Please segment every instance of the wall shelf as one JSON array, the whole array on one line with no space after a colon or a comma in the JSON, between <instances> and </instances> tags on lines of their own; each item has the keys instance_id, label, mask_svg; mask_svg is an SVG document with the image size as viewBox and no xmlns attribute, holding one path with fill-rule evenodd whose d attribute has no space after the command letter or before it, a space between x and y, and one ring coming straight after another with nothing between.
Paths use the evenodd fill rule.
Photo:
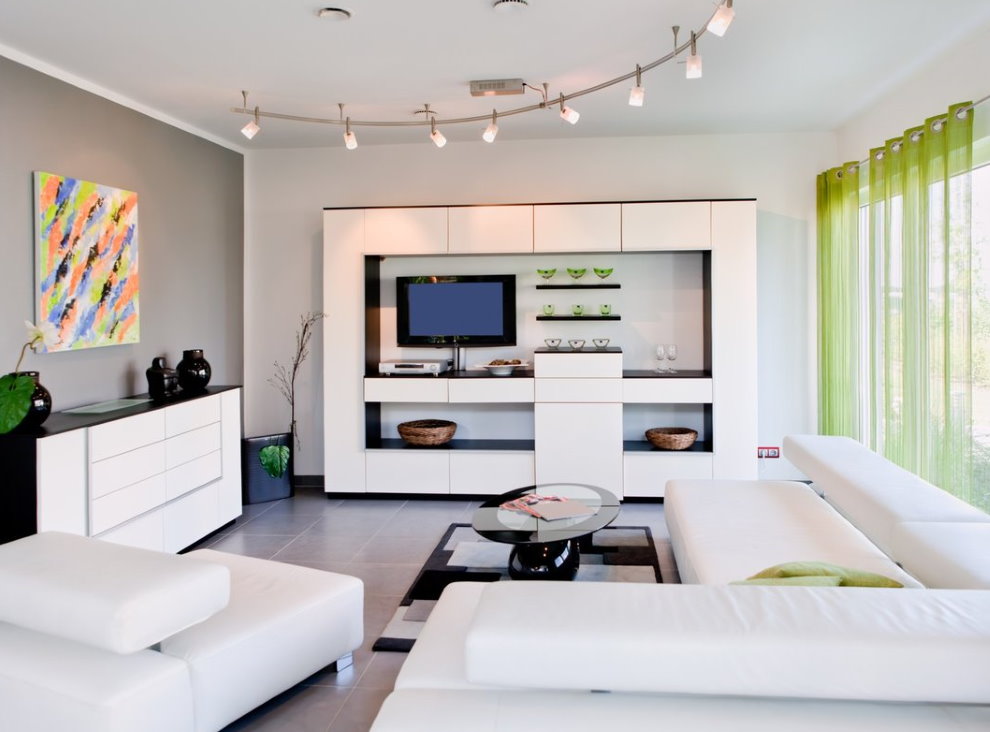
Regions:
<instances>
[{"instance_id":1,"label":"wall shelf","mask_svg":"<svg viewBox=\"0 0 990 732\"><path fill-rule=\"evenodd\" d=\"M536 319L540 321L617 321L621 320L621 315L582 315L578 316L574 315L537 315Z\"/></svg>"},{"instance_id":2,"label":"wall shelf","mask_svg":"<svg viewBox=\"0 0 990 732\"><path fill-rule=\"evenodd\" d=\"M536 290L570 290L593 289L620 289L621 285L617 283L609 284L585 284L549 285L551 284L536 285Z\"/></svg>"}]
</instances>

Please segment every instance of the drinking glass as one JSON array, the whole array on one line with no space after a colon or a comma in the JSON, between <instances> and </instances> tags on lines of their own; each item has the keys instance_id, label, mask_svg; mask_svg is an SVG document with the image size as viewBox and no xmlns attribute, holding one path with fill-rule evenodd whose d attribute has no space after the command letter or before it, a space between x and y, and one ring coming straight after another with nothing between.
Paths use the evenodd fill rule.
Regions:
<instances>
[{"instance_id":1,"label":"drinking glass","mask_svg":"<svg viewBox=\"0 0 990 732\"><path fill-rule=\"evenodd\" d=\"M666 347L667 359L671 362L676 361L678 354L678 348L676 344L668 344ZM675 369L671 367L666 371L669 373L677 373Z\"/></svg>"},{"instance_id":2,"label":"drinking glass","mask_svg":"<svg viewBox=\"0 0 990 732\"><path fill-rule=\"evenodd\" d=\"M663 364L667 356L666 355L665 346L661 344L656 347L656 357L658 364L655 370L659 373L665 373L666 369L664 368Z\"/></svg>"}]
</instances>

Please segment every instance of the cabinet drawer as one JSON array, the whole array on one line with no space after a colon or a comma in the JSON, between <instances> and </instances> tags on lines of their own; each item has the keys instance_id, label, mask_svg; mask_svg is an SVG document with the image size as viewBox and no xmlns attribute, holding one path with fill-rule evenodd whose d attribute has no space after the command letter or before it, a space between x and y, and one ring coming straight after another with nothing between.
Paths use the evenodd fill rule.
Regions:
<instances>
[{"instance_id":1,"label":"cabinet drawer","mask_svg":"<svg viewBox=\"0 0 990 732\"><path fill-rule=\"evenodd\" d=\"M449 402L478 403L502 402L509 403L532 403L534 399L534 380L530 378L501 378L497 377L489 379L453 379L448 382Z\"/></svg>"},{"instance_id":2,"label":"cabinet drawer","mask_svg":"<svg viewBox=\"0 0 990 732\"><path fill-rule=\"evenodd\" d=\"M622 401L626 403L712 403L712 379L697 379L633 378L623 380L623 392Z\"/></svg>"},{"instance_id":3,"label":"cabinet drawer","mask_svg":"<svg viewBox=\"0 0 990 732\"><path fill-rule=\"evenodd\" d=\"M221 427L219 422L166 439L165 445L166 459L166 468L171 469L212 452L219 450L221 446Z\"/></svg>"},{"instance_id":4,"label":"cabinet drawer","mask_svg":"<svg viewBox=\"0 0 990 732\"><path fill-rule=\"evenodd\" d=\"M448 401L448 380L444 378L434 377L411 378L395 377L365 378L365 401L372 402L407 402L442 403Z\"/></svg>"},{"instance_id":5,"label":"cabinet drawer","mask_svg":"<svg viewBox=\"0 0 990 732\"><path fill-rule=\"evenodd\" d=\"M218 517L218 491L217 484L211 484L168 504L162 509L164 513L163 530L163 543L165 551L175 553L192 544L219 527Z\"/></svg>"},{"instance_id":6,"label":"cabinet drawer","mask_svg":"<svg viewBox=\"0 0 990 732\"><path fill-rule=\"evenodd\" d=\"M222 474L222 466L221 453L219 450L185 463L167 471L166 476L166 499L171 500L188 492L220 478Z\"/></svg>"},{"instance_id":7,"label":"cabinet drawer","mask_svg":"<svg viewBox=\"0 0 990 732\"><path fill-rule=\"evenodd\" d=\"M449 463L448 452L409 451L370 451L366 453L366 484L368 493L420 493L449 494Z\"/></svg>"},{"instance_id":8,"label":"cabinet drawer","mask_svg":"<svg viewBox=\"0 0 990 732\"><path fill-rule=\"evenodd\" d=\"M452 451L450 455L450 492L456 494L497 495L513 489L535 484L535 458L532 452L525 453L503 452L493 453Z\"/></svg>"},{"instance_id":9,"label":"cabinet drawer","mask_svg":"<svg viewBox=\"0 0 990 732\"><path fill-rule=\"evenodd\" d=\"M141 514L156 508L165 502L165 475L159 474L140 482L125 487L92 501L90 507L90 534L98 534Z\"/></svg>"},{"instance_id":10,"label":"cabinet drawer","mask_svg":"<svg viewBox=\"0 0 990 732\"><path fill-rule=\"evenodd\" d=\"M221 401L219 395L200 398L165 408L165 437L171 437L221 420Z\"/></svg>"},{"instance_id":11,"label":"cabinet drawer","mask_svg":"<svg viewBox=\"0 0 990 732\"><path fill-rule=\"evenodd\" d=\"M622 380L620 379L542 378L536 380L535 393L535 402L559 402L570 403L593 402L612 402L617 403L622 401Z\"/></svg>"},{"instance_id":12,"label":"cabinet drawer","mask_svg":"<svg viewBox=\"0 0 990 732\"><path fill-rule=\"evenodd\" d=\"M164 511L160 509L140 516L101 534L96 538L114 543L157 551L163 551L164 547L163 527L164 523Z\"/></svg>"},{"instance_id":13,"label":"cabinet drawer","mask_svg":"<svg viewBox=\"0 0 990 732\"><path fill-rule=\"evenodd\" d=\"M711 479L713 475L713 464L712 455L707 453L689 453L677 454L652 452L625 453L623 459L624 478L623 482L624 496L629 497L664 497L666 481L674 479Z\"/></svg>"},{"instance_id":14,"label":"cabinet drawer","mask_svg":"<svg viewBox=\"0 0 990 732\"><path fill-rule=\"evenodd\" d=\"M549 377L574 378L587 377L598 378L613 377L618 378L622 376L622 353L563 353L536 353L534 360L535 374L537 378Z\"/></svg>"},{"instance_id":15,"label":"cabinet drawer","mask_svg":"<svg viewBox=\"0 0 990 732\"><path fill-rule=\"evenodd\" d=\"M89 498L95 499L124 487L141 481L165 471L165 443L160 441L92 464L90 470Z\"/></svg>"},{"instance_id":16,"label":"cabinet drawer","mask_svg":"<svg viewBox=\"0 0 990 732\"><path fill-rule=\"evenodd\" d=\"M165 410L158 410L153 412L120 419L89 428L89 447L90 461L95 462L112 456L121 454L163 439L165 435Z\"/></svg>"}]
</instances>

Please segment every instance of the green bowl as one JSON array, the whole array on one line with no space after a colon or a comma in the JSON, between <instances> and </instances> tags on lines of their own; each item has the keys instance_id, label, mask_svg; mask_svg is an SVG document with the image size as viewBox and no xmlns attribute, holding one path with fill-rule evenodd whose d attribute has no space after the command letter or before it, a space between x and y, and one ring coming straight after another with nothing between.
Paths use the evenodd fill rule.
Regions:
<instances>
[{"instance_id":1,"label":"green bowl","mask_svg":"<svg viewBox=\"0 0 990 732\"><path fill-rule=\"evenodd\" d=\"M579 279L584 276L587 270L586 268L567 268L568 274L575 280Z\"/></svg>"},{"instance_id":2,"label":"green bowl","mask_svg":"<svg viewBox=\"0 0 990 732\"><path fill-rule=\"evenodd\" d=\"M611 275L615 268L602 268L596 267L592 269L596 275L602 279L604 279Z\"/></svg>"},{"instance_id":3,"label":"green bowl","mask_svg":"<svg viewBox=\"0 0 990 732\"><path fill-rule=\"evenodd\" d=\"M545 279L549 279L553 277L557 271L554 267L550 269L538 269L536 270L539 276Z\"/></svg>"}]
</instances>

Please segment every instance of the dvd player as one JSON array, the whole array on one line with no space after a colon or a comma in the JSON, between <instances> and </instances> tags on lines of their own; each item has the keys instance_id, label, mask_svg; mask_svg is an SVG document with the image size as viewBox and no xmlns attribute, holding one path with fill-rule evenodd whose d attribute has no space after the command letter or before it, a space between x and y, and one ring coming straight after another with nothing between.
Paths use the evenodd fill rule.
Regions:
<instances>
[{"instance_id":1,"label":"dvd player","mask_svg":"<svg viewBox=\"0 0 990 732\"><path fill-rule=\"evenodd\" d=\"M379 373L389 375L397 374L412 375L432 374L436 376L451 369L452 365L452 359L427 359L418 361L394 360L387 360L379 363Z\"/></svg>"}]
</instances>

